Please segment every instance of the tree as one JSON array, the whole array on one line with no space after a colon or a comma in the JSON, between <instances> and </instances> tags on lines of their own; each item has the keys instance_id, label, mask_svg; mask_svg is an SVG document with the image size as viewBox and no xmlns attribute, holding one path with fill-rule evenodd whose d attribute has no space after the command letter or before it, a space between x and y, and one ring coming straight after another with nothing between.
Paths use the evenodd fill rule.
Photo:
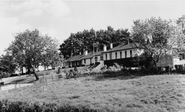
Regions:
<instances>
[{"instance_id":1,"label":"tree","mask_svg":"<svg viewBox=\"0 0 185 112\"><path fill-rule=\"evenodd\" d=\"M173 32L174 28L172 24L171 26L171 21L163 20L160 18L156 18L152 17L152 18L144 20L138 20L134 21L134 25L132 29L132 41L133 39L134 43L138 43L139 47L139 48L144 49L144 52L143 56L145 59L145 68L152 68L157 66L157 63L161 57L165 55L169 50L171 47L170 43L169 45L169 40L172 36L173 38Z\"/></svg>"},{"instance_id":2,"label":"tree","mask_svg":"<svg viewBox=\"0 0 185 112\"><path fill-rule=\"evenodd\" d=\"M68 58L72 56L73 55L77 55L81 52L85 50L87 50L91 52L101 50L103 50L103 46L106 45L110 46L108 45L111 43L115 44L113 45L118 45L124 43L126 43L130 34L128 31L128 29L123 30L123 29L114 30L111 26L108 26L106 30L100 30L96 31L93 29L87 30L81 31L83 32L72 33L60 46L60 50L64 57L64 58Z\"/></svg>"},{"instance_id":3,"label":"tree","mask_svg":"<svg viewBox=\"0 0 185 112\"><path fill-rule=\"evenodd\" d=\"M185 41L185 25L184 27L185 23L185 15L183 15L183 16L177 19L176 24L177 22L176 26L173 27L175 27L174 30L173 34L174 32L174 37L171 38L171 44L173 44L173 46L179 50L181 52L185 50L185 43L184 45Z\"/></svg>"},{"instance_id":4,"label":"tree","mask_svg":"<svg viewBox=\"0 0 185 112\"><path fill-rule=\"evenodd\" d=\"M185 15L181 16L183 17L178 18L178 20L176 22L178 26L180 26L183 33L184 35L185 33Z\"/></svg>"},{"instance_id":5,"label":"tree","mask_svg":"<svg viewBox=\"0 0 185 112\"><path fill-rule=\"evenodd\" d=\"M59 64L61 60L60 61L60 56L58 52L58 44L57 40L53 39L50 37L46 35L43 40L44 42L44 47L45 45L44 50L45 51L41 53L42 55L41 65L42 65L47 68L50 66L52 66L52 68L53 68L59 65Z\"/></svg>"},{"instance_id":6,"label":"tree","mask_svg":"<svg viewBox=\"0 0 185 112\"><path fill-rule=\"evenodd\" d=\"M0 66L1 70L1 71L9 73L14 73L16 69L16 64L13 57L11 55L7 54L3 55L2 54L0 62L1 68Z\"/></svg>"},{"instance_id":7,"label":"tree","mask_svg":"<svg viewBox=\"0 0 185 112\"><path fill-rule=\"evenodd\" d=\"M47 36L42 36L37 29L32 31L28 30L16 34L15 39L7 49L6 51L10 53L14 58L16 63L17 63L19 68L27 67L26 68L28 73L34 73L36 80L40 79L39 78L36 73L35 71L35 67L36 68L42 63L44 59L43 54L43 52L47 52L48 48L49 50L52 49L52 50L58 45L55 45L55 44L51 38ZM47 62L51 60L45 60Z\"/></svg>"}]
</instances>

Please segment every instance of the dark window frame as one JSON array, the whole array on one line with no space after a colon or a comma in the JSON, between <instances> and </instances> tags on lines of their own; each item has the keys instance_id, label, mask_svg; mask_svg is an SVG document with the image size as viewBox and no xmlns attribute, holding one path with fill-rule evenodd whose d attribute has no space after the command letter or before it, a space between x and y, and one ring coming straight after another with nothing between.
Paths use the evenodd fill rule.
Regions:
<instances>
[{"instance_id":1,"label":"dark window frame","mask_svg":"<svg viewBox=\"0 0 185 112\"><path fill-rule=\"evenodd\" d=\"M125 52L125 58L127 58L127 49Z\"/></svg>"},{"instance_id":2,"label":"dark window frame","mask_svg":"<svg viewBox=\"0 0 185 112\"><path fill-rule=\"evenodd\" d=\"M96 55L95 59L95 62L98 62L98 57Z\"/></svg>"},{"instance_id":3,"label":"dark window frame","mask_svg":"<svg viewBox=\"0 0 185 112\"><path fill-rule=\"evenodd\" d=\"M132 50L130 50L130 57L132 57Z\"/></svg>"},{"instance_id":4,"label":"dark window frame","mask_svg":"<svg viewBox=\"0 0 185 112\"><path fill-rule=\"evenodd\" d=\"M117 52L115 52L115 59L117 59Z\"/></svg>"},{"instance_id":5,"label":"dark window frame","mask_svg":"<svg viewBox=\"0 0 185 112\"><path fill-rule=\"evenodd\" d=\"M86 59L84 59L84 64L86 64Z\"/></svg>"},{"instance_id":6,"label":"dark window frame","mask_svg":"<svg viewBox=\"0 0 185 112\"><path fill-rule=\"evenodd\" d=\"M122 57L122 51L120 51L120 60Z\"/></svg>"}]
</instances>

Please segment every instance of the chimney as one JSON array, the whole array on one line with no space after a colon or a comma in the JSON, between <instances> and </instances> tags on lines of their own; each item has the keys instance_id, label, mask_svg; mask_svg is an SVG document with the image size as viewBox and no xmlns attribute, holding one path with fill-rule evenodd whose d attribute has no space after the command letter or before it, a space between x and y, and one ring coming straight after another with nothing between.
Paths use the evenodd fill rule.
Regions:
<instances>
[{"instance_id":1,"label":"chimney","mask_svg":"<svg viewBox=\"0 0 185 112\"><path fill-rule=\"evenodd\" d=\"M107 52L107 46L105 44L103 48L105 52L106 50Z\"/></svg>"},{"instance_id":2,"label":"chimney","mask_svg":"<svg viewBox=\"0 0 185 112\"><path fill-rule=\"evenodd\" d=\"M71 58L73 55L73 51L71 51Z\"/></svg>"},{"instance_id":3,"label":"chimney","mask_svg":"<svg viewBox=\"0 0 185 112\"><path fill-rule=\"evenodd\" d=\"M113 43L110 43L110 49L114 48L113 47Z\"/></svg>"},{"instance_id":4,"label":"chimney","mask_svg":"<svg viewBox=\"0 0 185 112\"><path fill-rule=\"evenodd\" d=\"M87 55L88 54L88 50L85 50L84 55Z\"/></svg>"},{"instance_id":5,"label":"chimney","mask_svg":"<svg viewBox=\"0 0 185 112\"><path fill-rule=\"evenodd\" d=\"M128 44L130 44L130 40L128 38Z\"/></svg>"}]
</instances>

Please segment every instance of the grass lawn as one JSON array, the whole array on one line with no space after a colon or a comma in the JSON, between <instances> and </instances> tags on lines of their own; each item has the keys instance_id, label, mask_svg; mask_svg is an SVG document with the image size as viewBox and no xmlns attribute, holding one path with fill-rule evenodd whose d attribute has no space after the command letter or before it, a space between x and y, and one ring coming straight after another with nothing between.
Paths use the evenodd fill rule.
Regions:
<instances>
[{"instance_id":1,"label":"grass lawn","mask_svg":"<svg viewBox=\"0 0 185 112\"><path fill-rule=\"evenodd\" d=\"M53 81L51 80L46 83L35 82L34 86L25 87L4 92L0 92L0 99L7 99L11 101L21 101L36 102L55 103L59 105L64 105L68 104L74 106L83 106L88 107L94 109L99 109L103 111L139 112L185 112L185 75L152 75L154 76L132 77L123 77L105 78L101 78L94 76L82 77L74 79L61 79L58 81Z\"/></svg>"}]
</instances>

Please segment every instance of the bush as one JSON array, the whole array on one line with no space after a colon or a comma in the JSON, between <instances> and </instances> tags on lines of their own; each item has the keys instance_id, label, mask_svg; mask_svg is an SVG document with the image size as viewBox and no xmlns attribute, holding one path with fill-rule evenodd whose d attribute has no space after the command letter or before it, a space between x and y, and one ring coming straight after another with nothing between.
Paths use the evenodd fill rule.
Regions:
<instances>
[{"instance_id":1,"label":"bush","mask_svg":"<svg viewBox=\"0 0 185 112\"><path fill-rule=\"evenodd\" d=\"M105 65L99 70L106 70L107 68L107 66Z\"/></svg>"},{"instance_id":2,"label":"bush","mask_svg":"<svg viewBox=\"0 0 185 112\"><path fill-rule=\"evenodd\" d=\"M11 74L6 72L2 72L1 70L0 75L0 80L2 78L6 78L10 76Z\"/></svg>"},{"instance_id":3,"label":"bush","mask_svg":"<svg viewBox=\"0 0 185 112\"><path fill-rule=\"evenodd\" d=\"M76 106L64 105L60 105L60 106L56 104L52 103L42 103L34 102L36 103L26 102L16 101L12 102L14 101L2 100L4 101L0 101L0 112L83 112L81 111L86 112L98 112L99 110L92 109L88 107L82 106Z\"/></svg>"}]
</instances>

